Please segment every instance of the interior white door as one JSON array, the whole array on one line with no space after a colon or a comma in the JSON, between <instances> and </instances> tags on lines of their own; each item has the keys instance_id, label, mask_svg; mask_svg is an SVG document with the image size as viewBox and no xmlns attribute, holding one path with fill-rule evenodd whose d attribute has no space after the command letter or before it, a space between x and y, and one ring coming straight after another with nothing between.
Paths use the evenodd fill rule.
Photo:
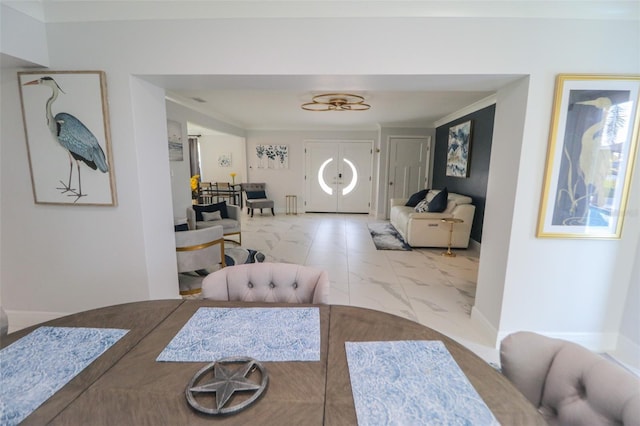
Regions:
<instances>
[{"instance_id":1,"label":"interior white door","mask_svg":"<svg viewBox=\"0 0 640 426\"><path fill-rule=\"evenodd\" d=\"M307 142L305 146L306 186L305 211L313 212L369 213L371 195L372 141L323 141L321 142Z\"/></svg>"},{"instance_id":2,"label":"interior white door","mask_svg":"<svg viewBox=\"0 0 640 426\"><path fill-rule=\"evenodd\" d=\"M428 161L430 149L430 138L426 137L391 137L389 140L390 151L389 176L389 199L394 198L407 198L412 194L424 188L427 183L428 169Z\"/></svg>"}]
</instances>

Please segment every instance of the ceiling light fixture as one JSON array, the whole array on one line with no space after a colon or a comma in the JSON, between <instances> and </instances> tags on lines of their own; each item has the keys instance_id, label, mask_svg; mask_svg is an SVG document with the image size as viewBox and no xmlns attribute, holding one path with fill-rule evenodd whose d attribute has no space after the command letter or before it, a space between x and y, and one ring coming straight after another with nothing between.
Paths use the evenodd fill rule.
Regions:
<instances>
[{"instance_id":1,"label":"ceiling light fixture","mask_svg":"<svg viewBox=\"0 0 640 426\"><path fill-rule=\"evenodd\" d=\"M357 95L345 93L331 93L327 94L316 95L312 98L312 102L306 103L301 105L302 109L310 111L364 111L372 108L369 104L364 103L364 97Z\"/></svg>"}]
</instances>

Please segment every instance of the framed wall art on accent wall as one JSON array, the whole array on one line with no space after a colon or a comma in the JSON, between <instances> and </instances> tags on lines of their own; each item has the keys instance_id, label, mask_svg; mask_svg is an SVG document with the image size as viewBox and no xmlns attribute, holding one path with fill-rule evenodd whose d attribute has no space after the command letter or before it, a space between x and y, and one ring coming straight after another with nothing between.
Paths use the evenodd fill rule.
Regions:
<instances>
[{"instance_id":1,"label":"framed wall art on accent wall","mask_svg":"<svg viewBox=\"0 0 640 426\"><path fill-rule=\"evenodd\" d=\"M450 127L449 132L447 154L446 176L467 178L469 174L470 145L472 134L472 121L469 120L460 124Z\"/></svg>"},{"instance_id":2,"label":"framed wall art on accent wall","mask_svg":"<svg viewBox=\"0 0 640 426\"><path fill-rule=\"evenodd\" d=\"M105 73L101 71L34 71L18 73L18 79L34 201L38 204L114 206L117 204L111 147Z\"/></svg>"},{"instance_id":3,"label":"framed wall art on accent wall","mask_svg":"<svg viewBox=\"0 0 640 426\"><path fill-rule=\"evenodd\" d=\"M561 74L557 76L544 182L538 222L537 236L553 238L620 238L634 163L637 151L639 118L638 105L640 98L640 76L574 75Z\"/></svg>"}]
</instances>

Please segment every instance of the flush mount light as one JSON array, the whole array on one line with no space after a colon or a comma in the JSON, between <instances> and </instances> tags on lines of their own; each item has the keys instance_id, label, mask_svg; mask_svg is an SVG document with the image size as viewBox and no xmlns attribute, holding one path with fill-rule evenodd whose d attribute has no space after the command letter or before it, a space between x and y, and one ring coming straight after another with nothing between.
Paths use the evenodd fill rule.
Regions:
<instances>
[{"instance_id":1,"label":"flush mount light","mask_svg":"<svg viewBox=\"0 0 640 426\"><path fill-rule=\"evenodd\" d=\"M302 109L310 111L363 111L371 108L371 106L363 102L365 99L361 96L347 93L328 93L314 96L311 102L301 105Z\"/></svg>"}]
</instances>

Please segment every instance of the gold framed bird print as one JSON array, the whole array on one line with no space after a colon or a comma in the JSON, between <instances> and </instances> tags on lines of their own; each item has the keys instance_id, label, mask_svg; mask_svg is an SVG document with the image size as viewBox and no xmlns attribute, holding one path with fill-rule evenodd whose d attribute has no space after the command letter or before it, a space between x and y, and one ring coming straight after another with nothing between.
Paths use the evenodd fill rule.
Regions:
<instances>
[{"instance_id":1,"label":"gold framed bird print","mask_svg":"<svg viewBox=\"0 0 640 426\"><path fill-rule=\"evenodd\" d=\"M634 163L637 156L638 142L640 86L640 75L577 75L561 74L556 77L553 111L547 154L547 160L536 236L546 238L574 238L617 239L621 236Z\"/></svg>"}]
</instances>

